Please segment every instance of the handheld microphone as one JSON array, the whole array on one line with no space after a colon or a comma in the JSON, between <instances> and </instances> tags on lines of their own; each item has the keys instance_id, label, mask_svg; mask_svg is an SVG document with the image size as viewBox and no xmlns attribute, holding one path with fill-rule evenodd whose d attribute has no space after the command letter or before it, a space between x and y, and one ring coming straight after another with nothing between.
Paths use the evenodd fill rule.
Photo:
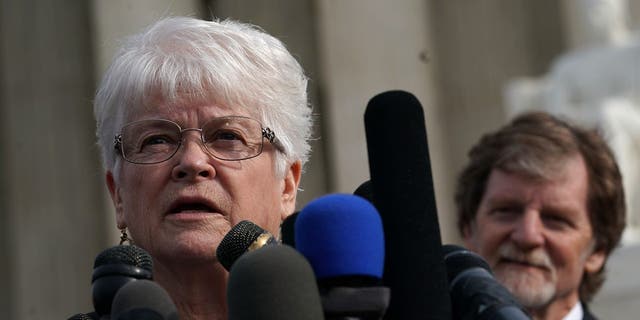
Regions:
<instances>
[{"instance_id":1,"label":"handheld microphone","mask_svg":"<svg viewBox=\"0 0 640 320\"><path fill-rule=\"evenodd\" d=\"M385 234L386 252L383 281L393 293L385 318L390 319L451 319L451 305L441 247L441 242L423 109L419 102L412 94L402 91L388 91L373 97L368 103L364 117L372 189L373 201L381 216Z\"/></svg>"},{"instance_id":2,"label":"handheld microphone","mask_svg":"<svg viewBox=\"0 0 640 320\"><path fill-rule=\"evenodd\" d=\"M447 271L447 275L449 282L453 314L453 319L468 320L482 319L489 320L520 320L531 319L509 291L498 282L493 276L489 266L482 257L462 247L454 245L444 245L443 250Z\"/></svg>"},{"instance_id":3,"label":"handheld microphone","mask_svg":"<svg viewBox=\"0 0 640 320\"><path fill-rule=\"evenodd\" d=\"M271 245L244 254L234 263L230 271L227 289L227 300L229 316L229 320L320 320L324 319L317 286L310 265L299 252L286 245Z\"/></svg>"},{"instance_id":4,"label":"handheld microphone","mask_svg":"<svg viewBox=\"0 0 640 320\"><path fill-rule=\"evenodd\" d=\"M233 227L225 236L222 240L217 249L216 254L217 259L228 272L236 260L242 255L247 252L255 250L267 245L277 244L278 243L274 236L267 231L253 223L247 220L243 220Z\"/></svg>"},{"instance_id":5,"label":"handheld microphone","mask_svg":"<svg viewBox=\"0 0 640 320\"><path fill-rule=\"evenodd\" d=\"M178 320L177 309L167 292L155 282L148 280L139 280L130 282L123 286L114 297L111 309L111 320Z\"/></svg>"},{"instance_id":6,"label":"handheld microphone","mask_svg":"<svg viewBox=\"0 0 640 320\"><path fill-rule=\"evenodd\" d=\"M384 267L384 237L381 219L373 204L358 196L343 194L332 194L316 198L300 211L295 223L295 237L296 249L305 256L313 268L319 287L324 311L326 319L382 319L390 300L390 289L382 286L382 275Z\"/></svg>"},{"instance_id":7,"label":"handheld microphone","mask_svg":"<svg viewBox=\"0 0 640 320\"><path fill-rule=\"evenodd\" d=\"M94 308L99 317L110 315L113 298L119 289L126 284L133 281L145 279L149 280L152 279L152 258L146 251L141 248L134 245L119 245L107 249L103 251L95 258L92 279L92 295Z\"/></svg>"}]
</instances>

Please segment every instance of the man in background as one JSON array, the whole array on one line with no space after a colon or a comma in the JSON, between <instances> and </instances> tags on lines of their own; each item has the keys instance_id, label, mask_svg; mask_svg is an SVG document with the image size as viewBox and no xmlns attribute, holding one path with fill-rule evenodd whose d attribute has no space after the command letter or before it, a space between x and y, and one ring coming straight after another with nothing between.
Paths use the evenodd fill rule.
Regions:
<instances>
[{"instance_id":1,"label":"man in background","mask_svg":"<svg viewBox=\"0 0 640 320\"><path fill-rule=\"evenodd\" d=\"M492 268L496 277L527 309L534 319L594 319L586 306L600 288L605 279L604 270L607 258L619 243L625 224L625 199L620 172L611 151L598 132L578 127L545 113L538 112L521 115L499 130L482 137L469 153L469 162L460 175L455 196L458 218L458 226L466 246L484 257Z\"/></svg>"}]
</instances>

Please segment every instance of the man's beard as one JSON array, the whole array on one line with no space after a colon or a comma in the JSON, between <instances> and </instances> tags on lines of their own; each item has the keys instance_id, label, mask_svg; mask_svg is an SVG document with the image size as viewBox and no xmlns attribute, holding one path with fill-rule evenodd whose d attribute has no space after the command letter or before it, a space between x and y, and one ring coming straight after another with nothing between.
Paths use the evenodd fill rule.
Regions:
<instances>
[{"instance_id":1,"label":"man's beard","mask_svg":"<svg viewBox=\"0 0 640 320\"><path fill-rule=\"evenodd\" d=\"M516 298L525 308L538 308L549 304L553 299L556 293L557 273L553 265L549 256L545 250L539 248L529 252L523 252L516 247L510 241L500 246L498 253L500 260L506 259L533 265L534 266L545 268L549 272L550 277L545 276L546 273L538 272L524 272L507 265L500 266L494 270L496 277Z\"/></svg>"}]
</instances>

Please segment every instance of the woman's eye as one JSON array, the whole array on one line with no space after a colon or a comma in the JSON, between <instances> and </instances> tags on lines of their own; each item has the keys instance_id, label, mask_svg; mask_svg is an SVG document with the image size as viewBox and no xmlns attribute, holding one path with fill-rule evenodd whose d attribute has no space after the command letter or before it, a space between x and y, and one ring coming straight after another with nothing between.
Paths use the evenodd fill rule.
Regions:
<instances>
[{"instance_id":1,"label":"woman's eye","mask_svg":"<svg viewBox=\"0 0 640 320\"><path fill-rule=\"evenodd\" d=\"M218 141L222 140L225 141L239 140L243 140L243 136L235 132L229 131L217 131L213 136L213 141Z\"/></svg>"},{"instance_id":2,"label":"woman's eye","mask_svg":"<svg viewBox=\"0 0 640 320\"><path fill-rule=\"evenodd\" d=\"M145 139L143 143L144 146L162 144L168 143L170 142L168 138L164 136L153 136Z\"/></svg>"},{"instance_id":3,"label":"woman's eye","mask_svg":"<svg viewBox=\"0 0 640 320\"><path fill-rule=\"evenodd\" d=\"M156 151L160 150L159 148L165 149L173 146L177 144L177 140L166 135L154 135L144 138L139 146L139 150L144 151Z\"/></svg>"}]
</instances>

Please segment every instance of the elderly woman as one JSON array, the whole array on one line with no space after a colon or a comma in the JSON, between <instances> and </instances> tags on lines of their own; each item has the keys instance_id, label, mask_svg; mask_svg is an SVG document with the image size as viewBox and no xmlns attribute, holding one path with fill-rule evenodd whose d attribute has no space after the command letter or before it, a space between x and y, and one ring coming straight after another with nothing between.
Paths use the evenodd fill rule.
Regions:
<instances>
[{"instance_id":1,"label":"elderly woman","mask_svg":"<svg viewBox=\"0 0 640 320\"><path fill-rule=\"evenodd\" d=\"M145 31L127 39L104 76L97 92L94 109L97 122L97 134L106 173L106 183L115 207L117 227L137 245L147 250L154 259L154 279L167 290L178 308L180 319L226 319L226 284L228 274L216 259L216 248L229 229L241 220L250 220L274 234L278 233L279 225L294 209L302 168L308 157L311 115L306 93L307 80L301 67L280 41L252 26L232 21L211 22L188 18L167 18L152 25Z\"/></svg>"}]
</instances>

